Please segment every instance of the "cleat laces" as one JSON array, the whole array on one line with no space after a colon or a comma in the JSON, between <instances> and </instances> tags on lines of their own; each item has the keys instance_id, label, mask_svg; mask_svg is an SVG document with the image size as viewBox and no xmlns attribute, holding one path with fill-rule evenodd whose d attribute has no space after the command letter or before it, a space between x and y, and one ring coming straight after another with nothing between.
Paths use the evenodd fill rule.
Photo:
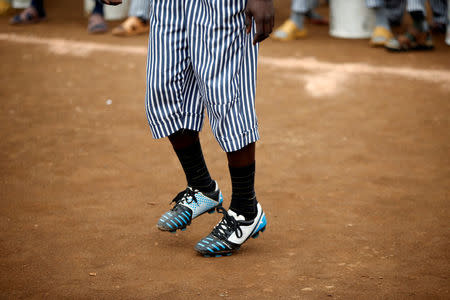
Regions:
<instances>
[{"instance_id":1,"label":"cleat laces","mask_svg":"<svg viewBox=\"0 0 450 300\"><path fill-rule=\"evenodd\" d=\"M212 234L220 239L227 239L232 232L236 232L236 237L241 238L243 234L239 224L237 220L233 217L229 215L227 211L221 206L217 207L216 211L223 214L224 216L217 226L213 229Z\"/></svg>"},{"instance_id":2,"label":"cleat laces","mask_svg":"<svg viewBox=\"0 0 450 300\"><path fill-rule=\"evenodd\" d=\"M199 203L198 202L195 195L198 191L199 190L193 190L193 189L189 187L185 190L184 190L177 195L170 203L175 202L174 210L178 205L179 204L183 202L187 202L185 203L190 204L193 202Z\"/></svg>"}]
</instances>

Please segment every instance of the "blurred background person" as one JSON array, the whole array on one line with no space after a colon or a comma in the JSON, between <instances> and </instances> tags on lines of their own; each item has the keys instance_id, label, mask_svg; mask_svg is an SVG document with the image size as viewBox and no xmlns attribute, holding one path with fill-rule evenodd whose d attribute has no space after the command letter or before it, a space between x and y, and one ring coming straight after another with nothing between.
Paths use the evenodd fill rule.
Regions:
<instances>
[{"instance_id":1,"label":"blurred background person","mask_svg":"<svg viewBox=\"0 0 450 300\"><path fill-rule=\"evenodd\" d=\"M434 45L431 32L432 27L437 31L441 29L441 33L448 24L447 9L448 5L447 0L430 0L430 4L433 15L432 18L432 26L430 26L426 19L426 13L425 0L400 0L398 3L398 11L402 13L405 11L405 6L412 19L413 25L404 33L395 38L390 39L385 46L388 50L393 51L427 50L433 49Z\"/></svg>"},{"instance_id":2,"label":"blurred background person","mask_svg":"<svg viewBox=\"0 0 450 300\"><path fill-rule=\"evenodd\" d=\"M304 23L307 18L313 24L324 25L328 25L328 21L316 12L315 10L319 3L319 0L292 0L291 9L291 14L290 18L283 23L278 29L276 29L272 37L277 40L288 41L303 38L307 36L307 32Z\"/></svg>"},{"instance_id":3,"label":"blurred background person","mask_svg":"<svg viewBox=\"0 0 450 300\"><path fill-rule=\"evenodd\" d=\"M11 18L10 23L12 25L19 25L32 24L40 22L46 19L46 13L44 5L44 0L32 0L30 6L24 10L20 13ZM107 25L104 18L103 4L95 0L95 5L93 10L89 17L88 22L88 32L93 34L98 33L105 33L108 29Z\"/></svg>"},{"instance_id":4,"label":"blurred background person","mask_svg":"<svg viewBox=\"0 0 450 300\"><path fill-rule=\"evenodd\" d=\"M384 47L394 36L391 29L391 24L393 23L399 25L401 21L401 19L403 12L399 13L398 10L400 7L400 0L366 0L367 6L373 10L375 14L375 27L372 34L370 41L370 45L374 47ZM396 6L394 2L398 2Z\"/></svg>"},{"instance_id":5,"label":"blurred background person","mask_svg":"<svg viewBox=\"0 0 450 300\"><path fill-rule=\"evenodd\" d=\"M148 23L150 11L150 4L151 0L132 0L129 11L128 18L121 24L112 30L112 34L116 36L132 36L150 32L149 31L149 25Z\"/></svg>"},{"instance_id":6,"label":"blurred background person","mask_svg":"<svg viewBox=\"0 0 450 300\"><path fill-rule=\"evenodd\" d=\"M95 1L95 5L91 14L89 17L88 22L88 32L94 34L99 33L103 33L107 32L108 28L107 24L104 18L104 8L103 4L98 1L94 0Z\"/></svg>"},{"instance_id":7,"label":"blurred background person","mask_svg":"<svg viewBox=\"0 0 450 300\"><path fill-rule=\"evenodd\" d=\"M32 0L30 6L22 11L21 13L16 15L12 18L10 20L10 25L31 24L37 23L46 19L46 13L44 7L43 0Z\"/></svg>"},{"instance_id":8,"label":"blurred background person","mask_svg":"<svg viewBox=\"0 0 450 300\"><path fill-rule=\"evenodd\" d=\"M429 0L433 16L432 17L431 29L433 32L440 33L445 33L448 23L448 16L447 12L448 6L448 1L446 0Z\"/></svg>"}]
</instances>

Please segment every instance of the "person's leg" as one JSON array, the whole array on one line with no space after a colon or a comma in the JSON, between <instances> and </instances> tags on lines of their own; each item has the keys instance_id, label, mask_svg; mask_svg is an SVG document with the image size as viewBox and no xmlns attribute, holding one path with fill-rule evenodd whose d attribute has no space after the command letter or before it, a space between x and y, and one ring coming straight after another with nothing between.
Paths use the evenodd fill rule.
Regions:
<instances>
[{"instance_id":1,"label":"person's leg","mask_svg":"<svg viewBox=\"0 0 450 300\"><path fill-rule=\"evenodd\" d=\"M433 16L433 20L431 26L432 31L438 33L444 33L445 35L447 24L448 24L447 11L447 0L430 0L430 5L432 10Z\"/></svg>"},{"instance_id":2,"label":"person's leg","mask_svg":"<svg viewBox=\"0 0 450 300\"><path fill-rule=\"evenodd\" d=\"M252 143L237 151L227 153L228 162L232 186L232 195L230 208L239 215L244 216L246 220L251 220L255 218L257 213L257 204L254 186L255 178L255 143Z\"/></svg>"},{"instance_id":3,"label":"person's leg","mask_svg":"<svg viewBox=\"0 0 450 300\"><path fill-rule=\"evenodd\" d=\"M149 29L148 23L151 0L132 0L129 11L129 15L127 19L120 25L113 29L112 34L116 36L132 36L141 34L148 33Z\"/></svg>"},{"instance_id":4,"label":"person's leg","mask_svg":"<svg viewBox=\"0 0 450 300\"><path fill-rule=\"evenodd\" d=\"M223 218L214 228L211 233L199 242L195 248L201 254L207 256L228 255L237 250L250 237L257 237L260 231L264 231L266 224L266 218L260 203L256 200L254 187L255 173L255 144L259 137L255 106L256 73L258 46L251 43L255 35L255 25L249 34L245 34L245 1L237 0L230 0L229 5L225 7L218 1L187 1L187 17L190 56L202 91L202 98L206 106L210 123L214 136L227 156L232 186L232 197L229 209L217 208L217 211L223 214ZM223 16L224 24L215 31L217 24L212 17L211 13ZM217 48L208 46L213 42L218 44ZM211 20L205 22L200 20Z\"/></svg>"},{"instance_id":5,"label":"person's leg","mask_svg":"<svg viewBox=\"0 0 450 300\"><path fill-rule=\"evenodd\" d=\"M188 187L176 196L172 202L175 202L174 207L163 215L158 222L158 228L163 231L167 231L174 232L179 229L184 231L192 220L206 212L213 213L216 207L221 206L223 201L223 197L217 183L211 177L204 159L199 137L198 131L186 129L182 129L168 136L168 137L183 169L186 179Z\"/></svg>"},{"instance_id":6,"label":"person's leg","mask_svg":"<svg viewBox=\"0 0 450 300\"><path fill-rule=\"evenodd\" d=\"M311 4L310 0L292 0L291 9L291 13L290 18L283 23L279 28L275 30L273 34L273 38L284 41L293 40L306 37L307 33L304 24L305 19L306 15L311 9Z\"/></svg>"},{"instance_id":7,"label":"person's leg","mask_svg":"<svg viewBox=\"0 0 450 300\"><path fill-rule=\"evenodd\" d=\"M318 8L319 2L318 0L310 0L311 2L310 6L310 10L305 14L311 24L320 25L329 25L329 24L328 20L318 13L316 11L317 6Z\"/></svg>"},{"instance_id":8,"label":"person's leg","mask_svg":"<svg viewBox=\"0 0 450 300\"><path fill-rule=\"evenodd\" d=\"M205 193L210 193L214 191L216 187L215 183L211 177L204 159L199 138L198 132L190 130L181 130L169 136L170 141L184 171L189 188L190 187Z\"/></svg>"},{"instance_id":9,"label":"person's leg","mask_svg":"<svg viewBox=\"0 0 450 300\"><path fill-rule=\"evenodd\" d=\"M426 19L425 0L408 0L407 3L407 10L411 16L413 23L414 28L421 32L428 31L429 29L428 23L427 23Z\"/></svg>"},{"instance_id":10,"label":"person's leg","mask_svg":"<svg viewBox=\"0 0 450 300\"><path fill-rule=\"evenodd\" d=\"M370 8L375 12L375 20L376 24L374 24L378 27L382 27L389 31L391 30L388 18L388 14L385 3L385 0L366 0L366 5Z\"/></svg>"},{"instance_id":11,"label":"person's leg","mask_svg":"<svg viewBox=\"0 0 450 300\"><path fill-rule=\"evenodd\" d=\"M405 10L406 10L406 0L385 0L388 18L389 19L389 23L391 26L399 26L401 25Z\"/></svg>"},{"instance_id":12,"label":"person's leg","mask_svg":"<svg viewBox=\"0 0 450 300\"><path fill-rule=\"evenodd\" d=\"M366 5L375 12L375 18L376 24L371 36L370 45L376 47L383 46L393 37L390 26L388 18L388 12L387 12L385 0L366 0Z\"/></svg>"},{"instance_id":13,"label":"person's leg","mask_svg":"<svg viewBox=\"0 0 450 300\"><path fill-rule=\"evenodd\" d=\"M192 220L206 212L213 213L216 207L221 206L223 198L217 183L211 177L204 159L199 138L198 131L185 129L181 129L168 137L183 169L186 179L188 187L177 195L172 202L175 202L174 207L163 215L159 220L157 225L160 230L165 231L174 232L179 229L184 231Z\"/></svg>"},{"instance_id":14,"label":"person's leg","mask_svg":"<svg viewBox=\"0 0 450 300\"><path fill-rule=\"evenodd\" d=\"M185 229L197 217L207 212L214 212L216 207L222 204L223 198L217 183L211 179L204 160L198 136L204 122L204 105L199 93L199 85L193 70L190 56L188 52L184 1L174 0L154 0L151 7L149 23L152 29L150 31L147 64L146 112L151 131L154 138L164 138L168 137L178 157L186 177L188 186L173 199L174 207L162 215L157 225L160 230L172 232Z\"/></svg>"},{"instance_id":15,"label":"person's leg","mask_svg":"<svg viewBox=\"0 0 450 300\"><path fill-rule=\"evenodd\" d=\"M391 39L386 45L387 50L394 51L425 50L430 50L434 48L434 46L428 23L427 23L426 19L425 0L407 0L407 10L411 16L413 22L413 26L404 34L399 36L395 39Z\"/></svg>"},{"instance_id":16,"label":"person's leg","mask_svg":"<svg viewBox=\"0 0 450 300\"><path fill-rule=\"evenodd\" d=\"M310 1L308 0L293 0L292 2L290 19L296 24L299 29L302 29L304 26L304 20L307 13L310 9Z\"/></svg>"},{"instance_id":17,"label":"person's leg","mask_svg":"<svg viewBox=\"0 0 450 300\"><path fill-rule=\"evenodd\" d=\"M103 33L107 32L108 29L107 24L104 18L104 5L98 1L94 0L95 1L95 5L91 14L88 21L88 32L92 34L96 34Z\"/></svg>"},{"instance_id":18,"label":"person's leg","mask_svg":"<svg viewBox=\"0 0 450 300\"><path fill-rule=\"evenodd\" d=\"M135 17L139 18L142 22L147 23L147 22L149 18L149 14L151 2L151 0L132 0L130 5L129 14L130 17Z\"/></svg>"},{"instance_id":19,"label":"person's leg","mask_svg":"<svg viewBox=\"0 0 450 300\"><path fill-rule=\"evenodd\" d=\"M40 16L42 17L46 15L44 7L44 0L32 0L31 2L31 6L33 6L37 11L39 15Z\"/></svg>"},{"instance_id":20,"label":"person's leg","mask_svg":"<svg viewBox=\"0 0 450 300\"><path fill-rule=\"evenodd\" d=\"M450 5L447 6L448 14L448 22L446 35L446 39L445 41L448 46L450 46Z\"/></svg>"},{"instance_id":21,"label":"person's leg","mask_svg":"<svg viewBox=\"0 0 450 300\"><path fill-rule=\"evenodd\" d=\"M447 9L448 5L447 0L430 0L430 4L433 14L433 21L437 23L443 24L447 24L448 21L447 16Z\"/></svg>"},{"instance_id":22,"label":"person's leg","mask_svg":"<svg viewBox=\"0 0 450 300\"><path fill-rule=\"evenodd\" d=\"M46 15L46 13L44 7L44 1L42 0L32 0L30 6L24 10L19 14L15 15L14 17L10 19L10 25L31 24L36 23L41 21L45 19Z\"/></svg>"},{"instance_id":23,"label":"person's leg","mask_svg":"<svg viewBox=\"0 0 450 300\"><path fill-rule=\"evenodd\" d=\"M104 15L104 5L98 1L95 0L95 5L93 9L92 14L98 14L102 16Z\"/></svg>"},{"instance_id":24,"label":"person's leg","mask_svg":"<svg viewBox=\"0 0 450 300\"><path fill-rule=\"evenodd\" d=\"M243 148L236 151L226 153L227 155L228 163L230 168L239 168L248 166L255 163L255 142L253 142L244 147Z\"/></svg>"}]
</instances>

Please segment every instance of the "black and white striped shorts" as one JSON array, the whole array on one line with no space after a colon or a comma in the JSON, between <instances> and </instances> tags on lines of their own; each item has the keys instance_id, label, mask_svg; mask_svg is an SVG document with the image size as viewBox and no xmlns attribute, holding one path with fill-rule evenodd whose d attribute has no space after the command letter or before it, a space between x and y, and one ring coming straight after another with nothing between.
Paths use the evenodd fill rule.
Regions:
<instances>
[{"instance_id":1,"label":"black and white striped shorts","mask_svg":"<svg viewBox=\"0 0 450 300\"><path fill-rule=\"evenodd\" d=\"M246 0L228 0L225 5L223 0L153 0L150 10L150 31L147 70L146 110L150 127L154 138L162 138L182 129L200 131L204 121L204 110L206 106L210 124L214 135L222 148L227 152L236 151L259 139L258 126L255 110L255 94L258 47L251 44L255 33L254 26L251 34L246 34L245 17Z\"/></svg>"}]
</instances>

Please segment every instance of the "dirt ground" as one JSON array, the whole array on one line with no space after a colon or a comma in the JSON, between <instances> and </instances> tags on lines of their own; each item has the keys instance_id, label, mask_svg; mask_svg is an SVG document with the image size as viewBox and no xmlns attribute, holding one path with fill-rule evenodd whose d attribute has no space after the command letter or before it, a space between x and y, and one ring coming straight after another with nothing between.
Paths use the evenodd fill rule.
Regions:
<instances>
[{"instance_id":1,"label":"dirt ground","mask_svg":"<svg viewBox=\"0 0 450 300\"><path fill-rule=\"evenodd\" d=\"M220 218L217 214L200 217L187 231L173 235L158 231L155 225L160 215L170 208L169 201L185 186L185 179L168 142L153 140L150 135L144 109L146 36L127 39L87 35L80 2L48 0L48 22L28 27L9 27L5 16L0 18L0 298L105 299L291 299L449 299L450 273L450 122L450 48L444 45L442 36L435 36L437 49L429 53L392 54L367 47L367 40L342 40L329 37L326 27L310 27L310 36L305 40L288 43L279 43L269 40L262 45L258 78L257 107L262 139L257 145L257 195L268 216L268 230L257 239L248 241L237 254L230 257L207 259L196 254L193 248L196 242L208 233ZM228 205L231 187L225 158L206 124L201 136L207 163L214 178L220 182ZM84 43L101 43L102 49L84 53L81 48L64 51L69 45L49 46L55 38ZM277 3L277 24L288 14L287 0ZM44 42L18 41L17 37L39 37Z\"/></svg>"}]
</instances>

